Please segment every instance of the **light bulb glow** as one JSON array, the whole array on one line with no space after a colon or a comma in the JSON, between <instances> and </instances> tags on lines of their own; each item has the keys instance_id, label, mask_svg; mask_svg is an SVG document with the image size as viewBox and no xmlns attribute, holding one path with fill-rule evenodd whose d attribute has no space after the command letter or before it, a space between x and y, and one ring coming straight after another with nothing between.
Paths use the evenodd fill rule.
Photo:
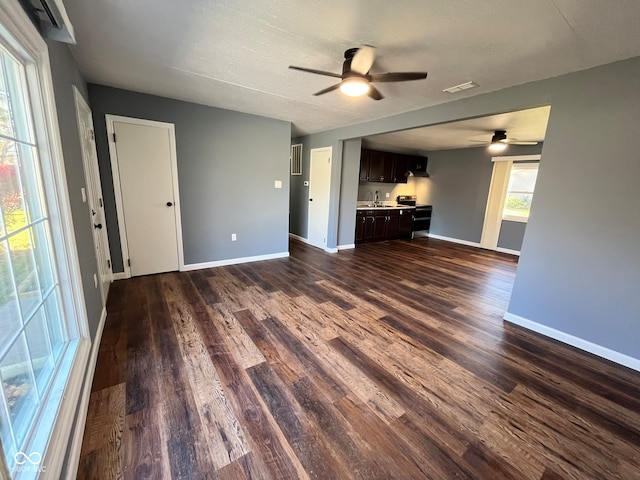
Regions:
<instances>
[{"instance_id":1,"label":"light bulb glow","mask_svg":"<svg viewBox=\"0 0 640 480\"><path fill-rule=\"evenodd\" d=\"M343 80L340 86L340 91L346 95L354 97L359 96L366 94L369 90L369 84L367 80L363 78L359 77L350 77Z\"/></svg>"},{"instance_id":2,"label":"light bulb glow","mask_svg":"<svg viewBox=\"0 0 640 480\"><path fill-rule=\"evenodd\" d=\"M496 152L504 151L507 147L508 146L506 143L500 142L494 142L489 145L488 149L491 151Z\"/></svg>"}]
</instances>

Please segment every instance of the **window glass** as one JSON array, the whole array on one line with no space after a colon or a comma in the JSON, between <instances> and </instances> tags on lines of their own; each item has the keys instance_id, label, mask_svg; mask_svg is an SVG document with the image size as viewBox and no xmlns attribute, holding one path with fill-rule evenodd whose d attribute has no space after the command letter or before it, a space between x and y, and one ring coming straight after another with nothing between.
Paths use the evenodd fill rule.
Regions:
<instances>
[{"instance_id":1,"label":"window glass","mask_svg":"<svg viewBox=\"0 0 640 480\"><path fill-rule=\"evenodd\" d=\"M12 55L0 37L0 381L0 433L9 468L15 467L15 454L27 448L29 442L39 438L47 439L51 432L37 430L40 424L39 416L47 406L47 396L58 373L65 379L69 372L60 372L65 348L69 343L60 287L51 234L51 225L46 206L38 146L33 127L33 112L30 104L25 65Z\"/></svg>"},{"instance_id":2,"label":"window glass","mask_svg":"<svg viewBox=\"0 0 640 480\"><path fill-rule=\"evenodd\" d=\"M504 205L503 215L503 219L521 221L528 219L538 173L538 163L524 163L522 164L514 163L511 169L508 187Z\"/></svg>"}]
</instances>

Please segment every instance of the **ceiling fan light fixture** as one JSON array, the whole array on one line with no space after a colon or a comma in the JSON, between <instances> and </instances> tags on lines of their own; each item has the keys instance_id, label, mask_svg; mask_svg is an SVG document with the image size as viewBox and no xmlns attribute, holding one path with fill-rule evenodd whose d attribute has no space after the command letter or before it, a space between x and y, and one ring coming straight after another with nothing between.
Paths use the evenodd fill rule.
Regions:
<instances>
[{"instance_id":1,"label":"ceiling fan light fixture","mask_svg":"<svg viewBox=\"0 0 640 480\"><path fill-rule=\"evenodd\" d=\"M503 151L507 148L508 144L501 141L495 141L497 142L492 142L488 147L489 150L493 152L499 152Z\"/></svg>"},{"instance_id":2,"label":"ceiling fan light fixture","mask_svg":"<svg viewBox=\"0 0 640 480\"><path fill-rule=\"evenodd\" d=\"M369 82L365 78L359 77L348 77L341 82L340 87L341 92L348 96L356 97L364 95L368 93L370 89Z\"/></svg>"}]
</instances>

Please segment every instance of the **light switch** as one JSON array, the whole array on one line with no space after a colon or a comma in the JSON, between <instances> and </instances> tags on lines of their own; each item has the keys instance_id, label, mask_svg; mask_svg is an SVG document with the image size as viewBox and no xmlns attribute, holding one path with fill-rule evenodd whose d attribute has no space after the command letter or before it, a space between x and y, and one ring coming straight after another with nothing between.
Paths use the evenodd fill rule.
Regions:
<instances>
[{"instance_id":1,"label":"light switch","mask_svg":"<svg viewBox=\"0 0 640 480\"><path fill-rule=\"evenodd\" d=\"M282 187L282 181L278 180L276 180L275 183L275 188L277 189L281 189Z\"/></svg>"}]
</instances>

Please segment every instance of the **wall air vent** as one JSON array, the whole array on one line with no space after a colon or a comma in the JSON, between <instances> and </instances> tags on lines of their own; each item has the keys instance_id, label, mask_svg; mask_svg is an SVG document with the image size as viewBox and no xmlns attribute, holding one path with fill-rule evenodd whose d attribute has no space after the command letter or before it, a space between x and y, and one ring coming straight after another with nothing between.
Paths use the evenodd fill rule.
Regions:
<instances>
[{"instance_id":1,"label":"wall air vent","mask_svg":"<svg viewBox=\"0 0 640 480\"><path fill-rule=\"evenodd\" d=\"M60 42L74 44L76 43L74 29L68 17L64 6L61 0L28 0L28 5L24 5L26 9L30 9L33 17L38 21L40 30L43 36ZM27 3L23 1L23 5Z\"/></svg>"},{"instance_id":2,"label":"wall air vent","mask_svg":"<svg viewBox=\"0 0 640 480\"><path fill-rule=\"evenodd\" d=\"M291 146L291 175L302 175L302 150L303 144L295 144Z\"/></svg>"}]
</instances>

